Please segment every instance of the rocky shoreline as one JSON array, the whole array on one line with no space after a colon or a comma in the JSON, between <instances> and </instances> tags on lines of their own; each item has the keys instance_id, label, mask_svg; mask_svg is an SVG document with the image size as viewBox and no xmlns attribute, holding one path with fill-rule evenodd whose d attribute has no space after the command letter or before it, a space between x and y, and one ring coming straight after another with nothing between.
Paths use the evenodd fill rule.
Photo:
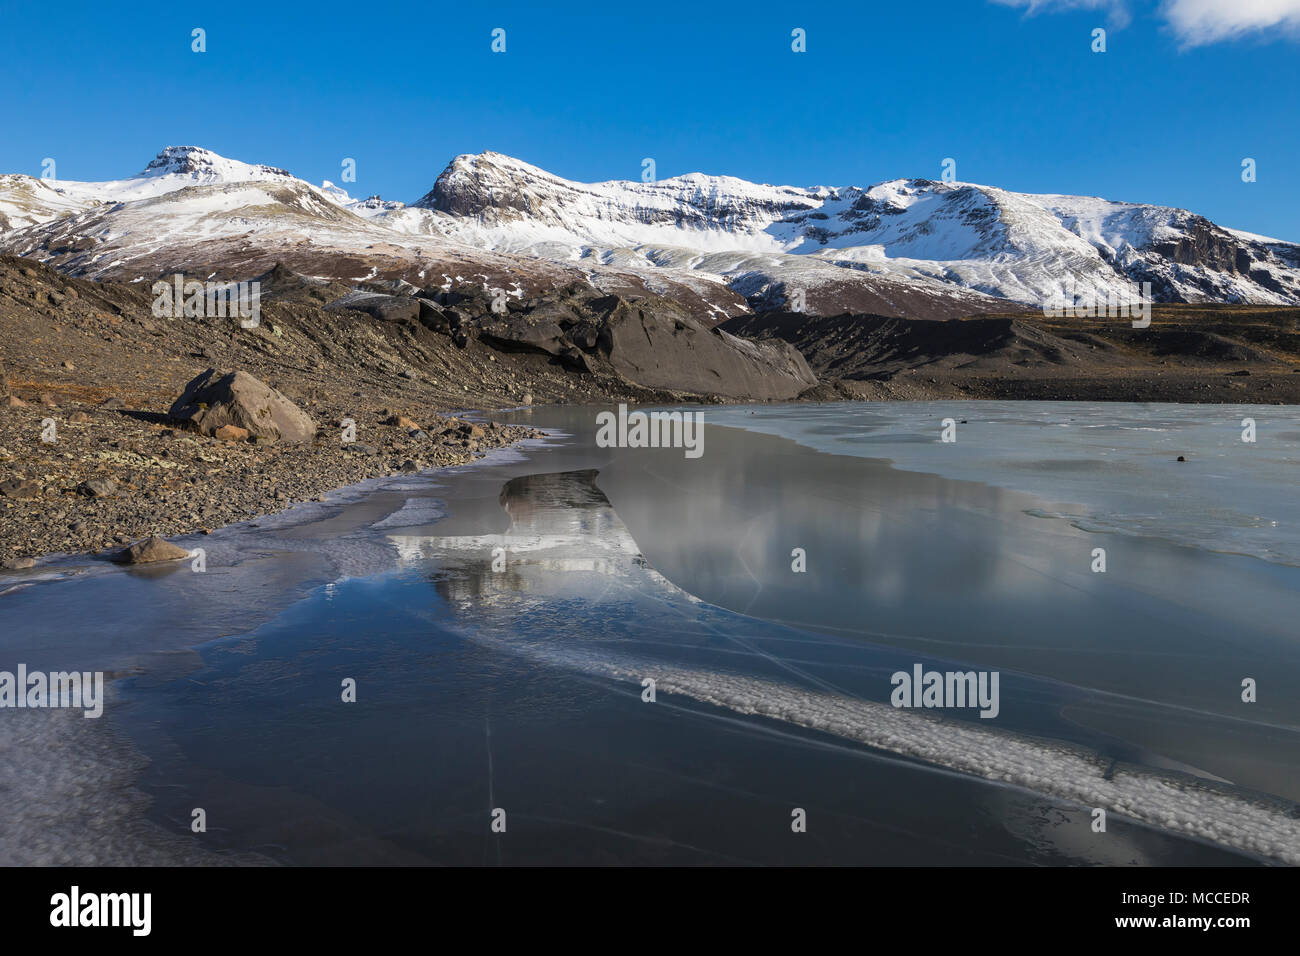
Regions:
<instances>
[{"instance_id":1,"label":"rocky shoreline","mask_svg":"<svg viewBox=\"0 0 1300 956\"><path fill-rule=\"evenodd\" d=\"M782 401L986 399L1300 403L1300 308L1159 305L1149 330L1106 319L1064 322L1018 314L933 322L864 315L821 317L775 311L709 326L664 298L603 295L575 283L534 299L496 303L478 286L425 290L397 280L362 281L354 287L299 275L279 266L262 276L261 320L249 329L233 318L158 318L146 284L77 280L30 259L0 255L0 569L28 568L44 554L118 551L145 538L197 533L274 512L366 479L456 465L538 433L527 428L464 420L461 410L548 404L665 404ZM236 374L285 403L286 415L258 424L258 414L208 414L205 393L182 394Z\"/></svg>"},{"instance_id":2,"label":"rocky shoreline","mask_svg":"<svg viewBox=\"0 0 1300 956\"><path fill-rule=\"evenodd\" d=\"M199 533L280 510L365 479L457 465L540 433L523 427L465 420L461 411L545 404L712 402L794 397L814 380L799 354L787 345L757 346L717 333L658 299L629 300L572 289L499 311L478 287L417 297L416 290L381 281L363 293L278 268L261 277L261 320L249 328L232 316L159 318L146 283L95 282L70 277L30 259L0 257L0 568L21 569L50 554L119 552L141 539ZM206 388L224 376L243 376L285 409L261 423L251 397L241 415L209 415ZM664 387L675 379L689 379L693 389Z\"/></svg>"},{"instance_id":3,"label":"rocky shoreline","mask_svg":"<svg viewBox=\"0 0 1300 956\"><path fill-rule=\"evenodd\" d=\"M372 478L468 463L494 449L542 434L534 429L427 414L416 430L395 421L406 416L385 407L350 413L357 425L357 441L341 442L340 412L326 417L329 423L311 443L264 443L208 437L112 404L96 406L11 407L0 421L0 564L7 569L30 567L35 559L47 554L115 552L146 537L204 533L232 523L281 511L298 502L318 500L329 491ZM39 438L52 420L57 431L54 442Z\"/></svg>"}]
</instances>

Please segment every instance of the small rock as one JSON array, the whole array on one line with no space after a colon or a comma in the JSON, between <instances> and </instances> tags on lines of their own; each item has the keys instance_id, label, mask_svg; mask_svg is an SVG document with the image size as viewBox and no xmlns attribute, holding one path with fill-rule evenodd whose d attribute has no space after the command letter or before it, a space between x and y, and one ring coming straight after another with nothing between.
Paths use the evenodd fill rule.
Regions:
<instances>
[{"instance_id":1,"label":"small rock","mask_svg":"<svg viewBox=\"0 0 1300 956\"><path fill-rule=\"evenodd\" d=\"M13 557L0 560L0 568L7 570L15 570L31 568L35 565L35 559L28 557Z\"/></svg>"},{"instance_id":2,"label":"small rock","mask_svg":"<svg viewBox=\"0 0 1300 956\"><path fill-rule=\"evenodd\" d=\"M119 409L125 407L125 403L122 399L115 396L111 396L100 403L99 407L105 409Z\"/></svg>"},{"instance_id":3,"label":"small rock","mask_svg":"<svg viewBox=\"0 0 1300 956\"><path fill-rule=\"evenodd\" d=\"M90 420L90 416L83 411L76 411L69 417L69 421L73 423L84 423Z\"/></svg>"},{"instance_id":4,"label":"small rock","mask_svg":"<svg viewBox=\"0 0 1300 956\"><path fill-rule=\"evenodd\" d=\"M116 493L119 484L113 478L97 478L87 480L78 486L78 490L85 495L98 498L110 496Z\"/></svg>"},{"instance_id":5,"label":"small rock","mask_svg":"<svg viewBox=\"0 0 1300 956\"><path fill-rule=\"evenodd\" d=\"M14 408L27 407L28 403L19 398L15 395L9 395L6 400L5 404L9 407Z\"/></svg>"},{"instance_id":6,"label":"small rock","mask_svg":"<svg viewBox=\"0 0 1300 956\"><path fill-rule=\"evenodd\" d=\"M247 441L251 435L248 430L238 426L228 424L218 427L213 433L213 437L219 440L227 441L240 442Z\"/></svg>"},{"instance_id":7,"label":"small rock","mask_svg":"<svg viewBox=\"0 0 1300 956\"><path fill-rule=\"evenodd\" d=\"M420 470L418 465L414 461L407 459L400 467L400 472L409 474L417 472Z\"/></svg>"},{"instance_id":8,"label":"small rock","mask_svg":"<svg viewBox=\"0 0 1300 956\"><path fill-rule=\"evenodd\" d=\"M75 370L76 366L72 362L68 360L64 360L62 363L62 367L66 370Z\"/></svg>"},{"instance_id":9,"label":"small rock","mask_svg":"<svg viewBox=\"0 0 1300 956\"><path fill-rule=\"evenodd\" d=\"M374 446L355 442L348 443L345 447L354 453L363 455L372 456L378 453L378 449Z\"/></svg>"},{"instance_id":10,"label":"small rock","mask_svg":"<svg viewBox=\"0 0 1300 956\"><path fill-rule=\"evenodd\" d=\"M41 496L41 486L32 480L14 477L0 482L0 496L11 498L36 498Z\"/></svg>"},{"instance_id":11,"label":"small rock","mask_svg":"<svg viewBox=\"0 0 1300 956\"><path fill-rule=\"evenodd\" d=\"M1186 460L1185 456L1179 455L1176 460L1179 462L1185 462Z\"/></svg>"},{"instance_id":12,"label":"small rock","mask_svg":"<svg viewBox=\"0 0 1300 956\"><path fill-rule=\"evenodd\" d=\"M113 559L116 563L139 564L183 559L189 557L189 552L157 536L150 537L127 548L115 555Z\"/></svg>"}]
</instances>

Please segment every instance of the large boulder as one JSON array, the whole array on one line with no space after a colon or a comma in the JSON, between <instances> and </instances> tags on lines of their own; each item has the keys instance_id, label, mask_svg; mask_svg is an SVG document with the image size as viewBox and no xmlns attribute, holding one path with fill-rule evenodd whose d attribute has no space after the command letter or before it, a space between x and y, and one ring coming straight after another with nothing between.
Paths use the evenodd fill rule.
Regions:
<instances>
[{"instance_id":1,"label":"large boulder","mask_svg":"<svg viewBox=\"0 0 1300 956\"><path fill-rule=\"evenodd\" d=\"M113 555L112 560L124 564L142 564L178 560L190 557L190 552L173 544L158 536L151 536Z\"/></svg>"},{"instance_id":2,"label":"large boulder","mask_svg":"<svg viewBox=\"0 0 1300 956\"><path fill-rule=\"evenodd\" d=\"M211 437L224 426L233 425L260 439L293 442L309 441L315 436L316 426L310 417L279 392L243 371L224 372L208 369L189 382L170 410L169 416Z\"/></svg>"},{"instance_id":3,"label":"large boulder","mask_svg":"<svg viewBox=\"0 0 1300 956\"><path fill-rule=\"evenodd\" d=\"M532 315L508 314L500 317L496 316L482 322L481 340L503 351L536 351L559 357L571 347L564 330L559 324L546 318Z\"/></svg>"}]
</instances>

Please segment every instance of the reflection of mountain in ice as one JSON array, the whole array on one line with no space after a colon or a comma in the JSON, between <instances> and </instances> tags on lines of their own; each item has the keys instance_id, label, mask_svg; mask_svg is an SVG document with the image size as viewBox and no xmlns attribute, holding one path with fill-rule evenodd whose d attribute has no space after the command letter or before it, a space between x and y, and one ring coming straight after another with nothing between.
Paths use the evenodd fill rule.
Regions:
<instances>
[{"instance_id":1,"label":"reflection of mountain in ice","mask_svg":"<svg viewBox=\"0 0 1300 956\"><path fill-rule=\"evenodd\" d=\"M472 568L474 572L466 581L447 579L439 582L448 597L467 611L476 603L519 599L523 594L535 594L540 601L561 594L581 594L589 599L609 593L611 581L620 581L620 589L650 586L683 593L646 565L634 540L595 483L595 470L524 476L506 482L499 500L512 521L505 534L449 536L390 535L390 539L405 563L434 558ZM590 588L594 576L599 586Z\"/></svg>"},{"instance_id":2,"label":"reflection of mountain in ice","mask_svg":"<svg viewBox=\"0 0 1300 956\"><path fill-rule=\"evenodd\" d=\"M1262 856L1300 864L1300 823L1287 805L1198 779L1122 765L1084 747L1056 743L961 720L889 707L888 667L880 668L881 650L813 636L703 604L647 567L628 531L594 483L594 470L518 478L505 484L500 499L512 522L505 535L396 538L398 548L408 560L432 559L439 568L434 581L466 637L499 651L522 654L538 662L628 683L629 689L640 694L643 678L655 678L659 694L680 695L710 705L818 731L993 782L1030 790ZM506 568L493 570L493 548L507 548Z\"/></svg>"}]
</instances>

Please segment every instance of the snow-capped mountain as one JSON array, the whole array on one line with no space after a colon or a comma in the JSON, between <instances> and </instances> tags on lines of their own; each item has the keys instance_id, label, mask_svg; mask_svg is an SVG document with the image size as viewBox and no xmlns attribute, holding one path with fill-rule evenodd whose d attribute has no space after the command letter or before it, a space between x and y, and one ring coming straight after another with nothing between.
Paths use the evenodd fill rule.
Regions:
<instances>
[{"instance_id":1,"label":"snow-capped mountain","mask_svg":"<svg viewBox=\"0 0 1300 956\"><path fill-rule=\"evenodd\" d=\"M806 311L825 314L850 311L931 319L1039 306L1065 288L1127 295L1133 283L1149 281L1158 300L1300 304L1300 245L1229 230L1184 210L1080 197L1020 194L973 184L900 179L867 187L799 188L695 174L652 182L624 181L588 184L569 181L510 157L491 152L455 157L425 196L410 206L375 196L357 200L331 182L316 187L278 168L233 161L196 147L168 147L137 176L104 184L0 176L0 250L35 256L77 275L145 280L172 271L243 279L280 262L296 271L349 281L399 277L424 286L482 282L522 297L576 281L621 294L652 292L676 298L693 311L715 318L803 301Z\"/></svg>"},{"instance_id":2,"label":"snow-capped mountain","mask_svg":"<svg viewBox=\"0 0 1300 956\"><path fill-rule=\"evenodd\" d=\"M935 280L1029 304L1040 304L1065 282L1107 290L1131 282L1150 281L1159 300L1286 303L1300 302L1300 246L1223 228L1198 215L1179 209L1070 196L1021 194L969 183L898 179L869 187L809 188L757 185L733 178L694 174L655 182L574 183L497 153L457 157L416 206L438 216L425 227L476 246L514 252L611 255L622 249L659 267L707 269L735 278L753 263L726 259L744 251L758 257L795 256L876 275Z\"/></svg>"}]
</instances>

